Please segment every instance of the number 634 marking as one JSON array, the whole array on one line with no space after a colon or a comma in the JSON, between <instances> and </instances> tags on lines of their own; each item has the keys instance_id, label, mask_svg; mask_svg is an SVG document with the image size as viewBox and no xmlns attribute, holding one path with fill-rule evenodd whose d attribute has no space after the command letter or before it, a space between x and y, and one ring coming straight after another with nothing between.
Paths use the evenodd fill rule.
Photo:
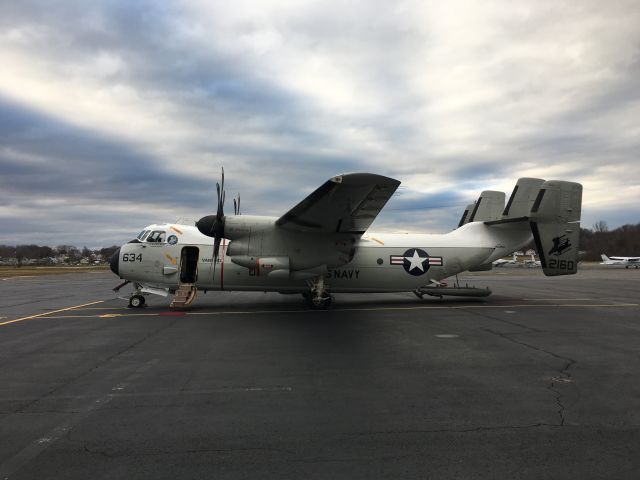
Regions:
<instances>
[{"instance_id":1,"label":"number 634 marking","mask_svg":"<svg viewBox=\"0 0 640 480\"><path fill-rule=\"evenodd\" d=\"M123 262L133 262L137 261L141 262L142 260L142 255L140 254L136 255L135 253L125 253L122 258Z\"/></svg>"}]
</instances>

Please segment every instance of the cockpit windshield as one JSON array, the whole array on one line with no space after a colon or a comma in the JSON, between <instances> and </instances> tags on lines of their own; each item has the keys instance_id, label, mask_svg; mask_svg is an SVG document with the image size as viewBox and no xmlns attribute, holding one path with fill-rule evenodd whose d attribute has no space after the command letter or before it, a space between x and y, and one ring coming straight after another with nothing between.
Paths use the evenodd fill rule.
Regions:
<instances>
[{"instance_id":1,"label":"cockpit windshield","mask_svg":"<svg viewBox=\"0 0 640 480\"><path fill-rule=\"evenodd\" d=\"M165 242L165 239L166 235L165 231L156 230L151 232L148 236L146 240L148 242L157 243L161 243Z\"/></svg>"},{"instance_id":2,"label":"cockpit windshield","mask_svg":"<svg viewBox=\"0 0 640 480\"><path fill-rule=\"evenodd\" d=\"M139 235L136 237L139 241L143 241L144 237L151 231L149 230L142 230Z\"/></svg>"}]
</instances>

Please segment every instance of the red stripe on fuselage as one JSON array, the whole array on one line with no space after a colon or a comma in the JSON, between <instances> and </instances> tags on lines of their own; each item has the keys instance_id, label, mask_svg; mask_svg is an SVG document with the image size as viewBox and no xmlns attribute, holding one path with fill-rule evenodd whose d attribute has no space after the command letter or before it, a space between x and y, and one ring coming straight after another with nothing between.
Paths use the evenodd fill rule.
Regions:
<instances>
[{"instance_id":1,"label":"red stripe on fuselage","mask_svg":"<svg viewBox=\"0 0 640 480\"><path fill-rule=\"evenodd\" d=\"M224 270L224 266L225 246L225 241L223 238L222 243L221 266L220 273L220 289L223 290L224 288L223 280Z\"/></svg>"}]
</instances>

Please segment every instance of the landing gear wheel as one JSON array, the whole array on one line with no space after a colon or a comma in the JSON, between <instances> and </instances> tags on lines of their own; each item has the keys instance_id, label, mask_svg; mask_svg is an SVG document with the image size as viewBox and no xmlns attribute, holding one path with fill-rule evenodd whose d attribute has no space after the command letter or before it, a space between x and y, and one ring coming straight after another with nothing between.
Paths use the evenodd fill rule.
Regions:
<instances>
[{"instance_id":1,"label":"landing gear wheel","mask_svg":"<svg viewBox=\"0 0 640 480\"><path fill-rule=\"evenodd\" d=\"M331 305L333 301L333 297L329 294L325 294L321 297L313 297L309 296L305 298L308 304L312 309L316 310L320 310L327 309Z\"/></svg>"},{"instance_id":2,"label":"landing gear wheel","mask_svg":"<svg viewBox=\"0 0 640 480\"><path fill-rule=\"evenodd\" d=\"M324 277L321 275L313 279L308 281L309 291L301 293L312 309L325 309L329 307L333 300L333 297L329 294L327 286L324 282Z\"/></svg>"},{"instance_id":3,"label":"landing gear wheel","mask_svg":"<svg viewBox=\"0 0 640 480\"><path fill-rule=\"evenodd\" d=\"M142 308L145 304L145 298L141 295L135 295L130 298L129 303L129 308Z\"/></svg>"}]
</instances>

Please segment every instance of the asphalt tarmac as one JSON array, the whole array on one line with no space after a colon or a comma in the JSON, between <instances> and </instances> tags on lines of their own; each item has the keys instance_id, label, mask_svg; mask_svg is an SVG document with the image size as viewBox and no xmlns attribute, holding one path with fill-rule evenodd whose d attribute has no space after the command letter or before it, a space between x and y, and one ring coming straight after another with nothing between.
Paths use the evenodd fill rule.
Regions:
<instances>
[{"instance_id":1,"label":"asphalt tarmac","mask_svg":"<svg viewBox=\"0 0 640 480\"><path fill-rule=\"evenodd\" d=\"M0 479L197 478L528 478L639 478L640 465L640 270L590 268L573 277L545 278L539 269L504 269L461 277L461 282L490 287L495 294L483 300L418 298L410 294L378 295L339 295L329 311L308 311L299 296L255 293L208 292L189 311L169 311L169 299L153 298L144 310L131 310L109 290L119 282L111 272L7 279L0 282Z\"/></svg>"}]
</instances>

